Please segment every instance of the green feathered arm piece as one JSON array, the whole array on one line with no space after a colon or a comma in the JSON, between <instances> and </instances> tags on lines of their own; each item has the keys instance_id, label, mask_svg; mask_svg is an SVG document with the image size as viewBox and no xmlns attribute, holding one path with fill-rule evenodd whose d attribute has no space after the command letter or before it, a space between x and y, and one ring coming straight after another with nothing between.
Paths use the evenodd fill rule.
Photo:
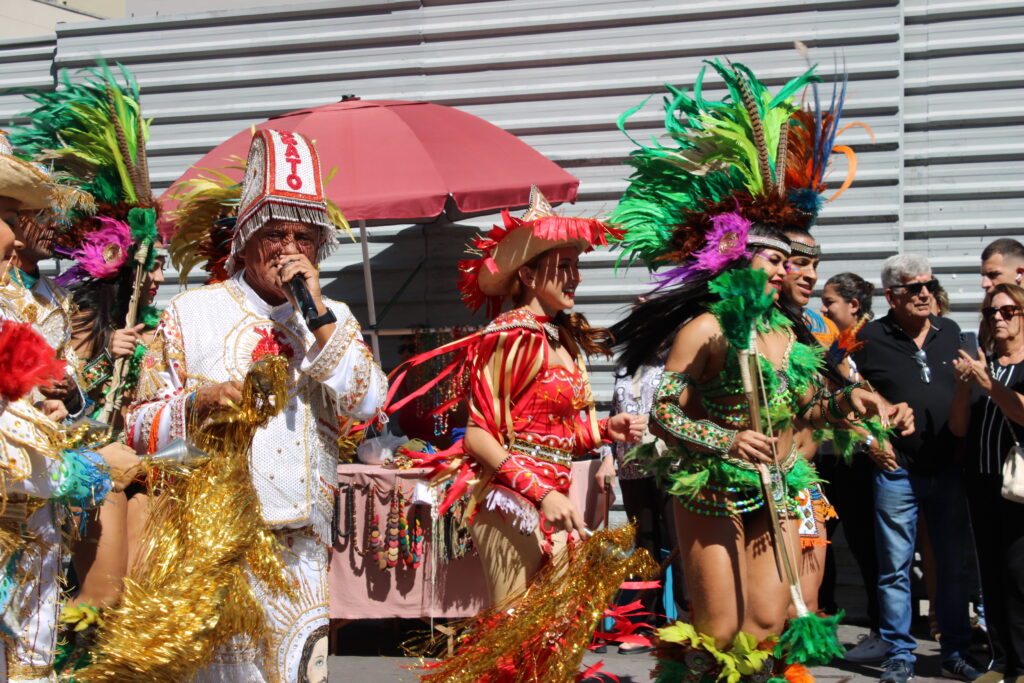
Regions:
<instances>
[{"instance_id":1,"label":"green feathered arm piece","mask_svg":"<svg viewBox=\"0 0 1024 683\"><path fill-rule=\"evenodd\" d=\"M765 291L768 280L767 272L750 268L729 270L721 274L709 283L709 290L719 296L720 300L709 305L709 309L717 318L730 345L739 352L749 349L751 332L755 325L774 305L774 297Z\"/></svg>"},{"instance_id":2,"label":"green feathered arm piece","mask_svg":"<svg viewBox=\"0 0 1024 683\"><path fill-rule=\"evenodd\" d=\"M851 464L859 446L865 442L865 436L851 429L834 427L816 432L814 437L816 441L831 439L843 461L847 465ZM895 432L894 427L883 427L880 420L876 417L865 420L858 420L854 424L866 430L876 441L880 446L889 443L891 437Z\"/></svg>"}]
</instances>

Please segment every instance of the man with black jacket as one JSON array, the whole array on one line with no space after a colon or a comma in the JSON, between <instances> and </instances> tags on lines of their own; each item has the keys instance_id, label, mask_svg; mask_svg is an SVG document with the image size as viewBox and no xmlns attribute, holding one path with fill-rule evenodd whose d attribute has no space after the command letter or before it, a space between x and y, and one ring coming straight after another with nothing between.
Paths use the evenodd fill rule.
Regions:
<instances>
[{"instance_id":1,"label":"man with black jacket","mask_svg":"<svg viewBox=\"0 0 1024 683\"><path fill-rule=\"evenodd\" d=\"M903 683L913 675L915 641L909 634L912 617L910 568L914 553L918 515L923 513L935 553L937 574L936 613L940 630L943 676L971 681L980 675L966 659L970 633L968 613L967 513L958 466L954 460L954 439L947 425L955 385L953 362L960 345L960 330L954 321L930 314L932 299L937 283L924 256L899 255L888 258L882 267L882 282L890 309L887 315L866 325L859 336L867 345L853 356L863 378L892 403L907 401L915 411L915 433L892 438L893 451L890 456L877 458L874 486L879 569L879 595L881 607L881 636L890 646L881 682Z\"/></svg>"}]
</instances>

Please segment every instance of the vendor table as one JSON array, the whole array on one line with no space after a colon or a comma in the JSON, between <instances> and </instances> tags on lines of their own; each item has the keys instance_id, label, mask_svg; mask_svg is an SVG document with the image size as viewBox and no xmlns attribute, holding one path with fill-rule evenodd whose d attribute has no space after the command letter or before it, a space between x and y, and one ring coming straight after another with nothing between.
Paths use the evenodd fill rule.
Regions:
<instances>
[{"instance_id":1,"label":"vendor table","mask_svg":"<svg viewBox=\"0 0 1024 683\"><path fill-rule=\"evenodd\" d=\"M382 570L369 556L363 556L356 552L356 544L362 545L367 531L363 522L370 485L385 496L399 486L406 498L414 498L417 483L427 471L422 469L395 470L373 465L339 465L338 474L340 486L355 485L355 536L334 549L328 576L331 619L450 617L472 616L486 606L487 598L481 562L475 553L451 562L432 562L429 515L424 515L425 534L423 556L419 567L413 568L401 563L395 568ZM574 462L572 484L569 495L584 513L584 519L590 528L596 528L602 519L604 509L603 496L593 483L600 459ZM383 519L387 511L378 499L377 507Z\"/></svg>"}]
</instances>

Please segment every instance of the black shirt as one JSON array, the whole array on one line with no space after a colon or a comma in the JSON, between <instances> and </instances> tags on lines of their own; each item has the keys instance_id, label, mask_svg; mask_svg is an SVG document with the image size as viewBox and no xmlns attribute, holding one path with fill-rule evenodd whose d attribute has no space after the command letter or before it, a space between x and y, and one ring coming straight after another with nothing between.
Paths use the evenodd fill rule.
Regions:
<instances>
[{"instance_id":1,"label":"black shirt","mask_svg":"<svg viewBox=\"0 0 1024 683\"><path fill-rule=\"evenodd\" d=\"M1024 438L1024 428L1018 425L1012 425L1003 415L1001 410L986 392L975 386L972 390L969 429L967 439L967 453L964 460L966 470L973 473L992 474L1000 474L1003 462L1015 441ZM1024 362L1003 366L993 361L990 366L993 378L1014 391L1024 394Z\"/></svg>"},{"instance_id":2,"label":"black shirt","mask_svg":"<svg viewBox=\"0 0 1024 683\"><path fill-rule=\"evenodd\" d=\"M933 472L952 465L956 440L949 430L948 419L955 388L953 361L958 355L960 344L960 329L952 320L931 316L931 326L922 347L930 373L930 382L924 382L922 368L915 356L919 347L899 326L891 311L884 317L865 325L858 337L867 344L853 356L860 374L884 397L892 403L906 402L913 408L915 419L915 432L908 437L893 436L892 441L898 464L911 471Z\"/></svg>"}]
</instances>

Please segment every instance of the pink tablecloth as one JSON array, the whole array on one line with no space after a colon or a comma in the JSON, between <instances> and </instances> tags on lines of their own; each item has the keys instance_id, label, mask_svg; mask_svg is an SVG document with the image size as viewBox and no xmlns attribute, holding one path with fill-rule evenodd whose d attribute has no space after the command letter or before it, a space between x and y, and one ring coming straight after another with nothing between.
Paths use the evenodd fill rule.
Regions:
<instances>
[{"instance_id":1,"label":"pink tablecloth","mask_svg":"<svg viewBox=\"0 0 1024 683\"><path fill-rule=\"evenodd\" d=\"M423 558L419 567L414 569L401 563L395 569L381 570L372 560L357 553L351 540L335 547L328 575L331 619L462 617L474 615L485 606L487 598L480 560L475 554L433 567L429 521L424 519L425 538ZM367 485L374 484L378 490L388 492L399 486L406 497L412 497L417 482L425 470L391 470L369 465L342 465L338 467L339 484L356 484L355 515L355 543L363 547L367 533L364 520ZM592 481L600 460L575 462L570 497L583 510L586 523L594 529L603 516L603 498ZM387 508L378 499L377 508L383 528L386 524ZM342 524L346 515L342 509Z\"/></svg>"}]
</instances>

